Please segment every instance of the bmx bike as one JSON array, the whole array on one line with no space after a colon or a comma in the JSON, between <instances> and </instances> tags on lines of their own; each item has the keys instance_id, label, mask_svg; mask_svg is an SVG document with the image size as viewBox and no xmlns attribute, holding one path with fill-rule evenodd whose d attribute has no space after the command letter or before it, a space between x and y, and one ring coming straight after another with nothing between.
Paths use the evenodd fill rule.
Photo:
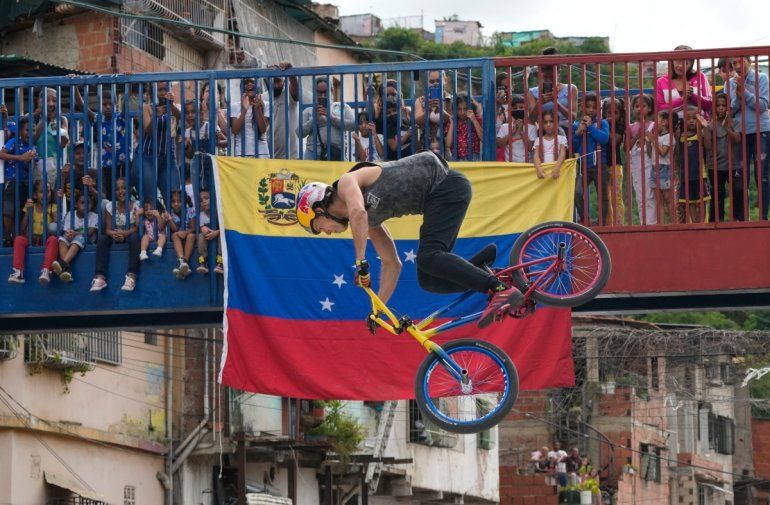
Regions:
<instances>
[{"instance_id":1,"label":"bmx bike","mask_svg":"<svg viewBox=\"0 0 770 505\"><path fill-rule=\"evenodd\" d=\"M445 431L464 434L487 430L501 421L515 404L519 390L519 380L516 368L506 353L493 344L477 339L463 338L440 345L431 339L450 329L477 321L482 312L463 316L438 324L433 322L469 297L484 295L474 291L464 292L450 303L417 322L405 315L398 317L385 305L371 288L364 287L371 300L372 308L367 324L372 334L380 327L396 335L406 332L418 341L429 353L419 367L414 384L416 401L422 416ZM537 303L562 307L573 307L591 300L602 290L610 276L611 265L608 250L600 238L592 231L575 223L554 221L540 224L526 231L517 238L510 253L510 267L492 270L489 266L495 262L496 248L492 243L468 261L478 266L486 268L508 286L516 286L524 295L524 303L519 307L501 307L495 315L496 322L508 317L525 317L533 312ZM368 265L364 264L361 273L368 274Z\"/></svg>"}]
</instances>

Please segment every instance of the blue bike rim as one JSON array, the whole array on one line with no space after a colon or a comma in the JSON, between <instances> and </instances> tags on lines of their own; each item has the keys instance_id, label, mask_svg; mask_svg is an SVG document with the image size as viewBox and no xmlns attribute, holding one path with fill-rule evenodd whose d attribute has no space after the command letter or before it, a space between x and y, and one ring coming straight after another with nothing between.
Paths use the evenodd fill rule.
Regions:
<instances>
[{"instance_id":1,"label":"blue bike rim","mask_svg":"<svg viewBox=\"0 0 770 505\"><path fill-rule=\"evenodd\" d=\"M429 393L429 382L432 374L436 367L441 365L442 358L438 355L434 355L434 361L427 370L423 379L422 386L424 394L426 408L438 418L450 424L461 426L473 426L482 423L496 414L501 407L505 404L511 392L511 378L507 372L503 362L497 354L482 347L472 346L462 346L446 351L450 357L458 352L464 352L479 353L491 358L500 370L500 374L504 379L504 384L503 395L498 401L496 406L488 411L485 415L468 421L459 420L446 415L434 402ZM490 392L479 391L475 394L489 394ZM466 395L456 395L459 396L471 396L473 393Z\"/></svg>"}]
</instances>

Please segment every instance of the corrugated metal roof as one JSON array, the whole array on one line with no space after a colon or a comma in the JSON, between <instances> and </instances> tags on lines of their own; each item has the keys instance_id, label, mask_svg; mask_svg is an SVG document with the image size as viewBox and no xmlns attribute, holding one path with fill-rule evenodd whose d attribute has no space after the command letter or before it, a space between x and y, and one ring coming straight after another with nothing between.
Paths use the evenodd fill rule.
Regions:
<instances>
[{"instance_id":1,"label":"corrugated metal roof","mask_svg":"<svg viewBox=\"0 0 770 505\"><path fill-rule=\"evenodd\" d=\"M31 18L48 12L53 5L58 5L50 0L2 0L2 9L0 9L0 29L4 28L14 23L21 18ZM91 0L93 3L110 7L121 6L125 0Z\"/></svg>"},{"instance_id":2,"label":"corrugated metal roof","mask_svg":"<svg viewBox=\"0 0 770 505\"><path fill-rule=\"evenodd\" d=\"M0 55L0 78L28 77L49 76L61 76L73 73L80 74L86 74L83 72L43 62L27 57L13 54L9 55Z\"/></svg>"}]
</instances>

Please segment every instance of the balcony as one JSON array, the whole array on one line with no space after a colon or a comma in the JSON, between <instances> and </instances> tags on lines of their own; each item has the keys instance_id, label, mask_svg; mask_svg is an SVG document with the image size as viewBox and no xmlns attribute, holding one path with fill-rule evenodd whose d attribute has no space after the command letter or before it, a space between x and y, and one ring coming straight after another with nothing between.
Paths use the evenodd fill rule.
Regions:
<instances>
[{"instance_id":1,"label":"balcony","mask_svg":"<svg viewBox=\"0 0 770 505\"><path fill-rule=\"evenodd\" d=\"M124 6L126 10L137 13L171 20L189 24L189 28L177 23L170 26L171 31L176 35L203 49L222 49L225 45L225 38L223 33L198 28L192 25L214 28L224 30L226 21L225 4L224 0L126 0Z\"/></svg>"},{"instance_id":2,"label":"balcony","mask_svg":"<svg viewBox=\"0 0 770 505\"><path fill-rule=\"evenodd\" d=\"M0 338L0 361L9 360L15 358L18 352L18 340L15 336L11 335L2 335Z\"/></svg>"},{"instance_id":3,"label":"balcony","mask_svg":"<svg viewBox=\"0 0 770 505\"><path fill-rule=\"evenodd\" d=\"M25 363L33 367L44 367L58 369L71 369L75 371L84 372L93 370L96 364L89 346L92 335L83 333L49 333L47 334L36 334L28 335L25 341L24 352Z\"/></svg>"}]
</instances>

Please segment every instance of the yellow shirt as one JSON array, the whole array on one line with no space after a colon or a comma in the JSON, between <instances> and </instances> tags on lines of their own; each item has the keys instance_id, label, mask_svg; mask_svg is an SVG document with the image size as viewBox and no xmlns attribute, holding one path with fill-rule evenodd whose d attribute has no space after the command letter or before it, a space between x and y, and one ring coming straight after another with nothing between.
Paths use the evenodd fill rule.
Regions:
<instances>
[{"instance_id":1,"label":"yellow shirt","mask_svg":"<svg viewBox=\"0 0 770 505\"><path fill-rule=\"evenodd\" d=\"M33 207L32 214L32 227L33 235L39 236L43 236L43 213L36 211ZM56 218L57 206L53 203L48 204L48 212L47 223L55 222Z\"/></svg>"}]
</instances>

